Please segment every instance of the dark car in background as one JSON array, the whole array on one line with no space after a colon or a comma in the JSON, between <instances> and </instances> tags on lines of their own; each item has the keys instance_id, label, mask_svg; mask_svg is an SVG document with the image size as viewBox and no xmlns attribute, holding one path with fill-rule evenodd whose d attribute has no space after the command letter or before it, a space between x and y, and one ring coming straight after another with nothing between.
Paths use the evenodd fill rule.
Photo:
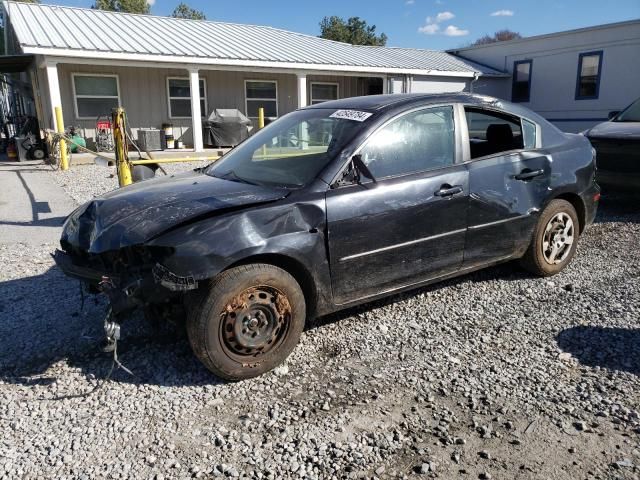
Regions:
<instances>
[{"instance_id":1,"label":"dark car in background","mask_svg":"<svg viewBox=\"0 0 640 480\"><path fill-rule=\"evenodd\" d=\"M620 112L611 112L611 120L599 124L583 133L590 141L597 153L597 180L607 192L614 192L618 189L628 191L640 192L640 98Z\"/></svg>"},{"instance_id":2,"label":"dark car in background","mask_svg":"<svg viewBox=\"0 0 640 480\"><path fill-rule=\"evenodd\" d=\"M188 336L195 354L212 372L236 381L269 371L285 359L297 344L307 319L517 258L535 275L548 276L560 272L574 257L580 235L594 219L599 198L592 147L584 136L562 132L535 113L523 107L489 97L466 94L421 95L409 94L359 97L321 103L283 116L206 168L138 183L98 197L74 211L65 223L56 262L70 276L81 279L91 290L106 292L117 323L134 307L159 312L185 305Z\"/></svg>"}]
</instances>

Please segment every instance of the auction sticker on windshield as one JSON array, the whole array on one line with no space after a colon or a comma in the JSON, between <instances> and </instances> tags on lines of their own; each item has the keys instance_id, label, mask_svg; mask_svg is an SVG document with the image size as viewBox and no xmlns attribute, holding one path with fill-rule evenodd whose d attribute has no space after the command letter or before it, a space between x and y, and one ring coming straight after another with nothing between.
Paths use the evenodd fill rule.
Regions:
<instances>
[{"instance_id":1,"label":"auction sticker on windshield","mask_svg":"<svg viewBox=\"0 0 640 480\"><path fill-rule=\"evenodd\" d=\"M372 114L372 113L360 111L352 110L338 110L329 116L332 118L335 118L352 120L362 122L369 118Z\"/></svg>"}]
</instances>

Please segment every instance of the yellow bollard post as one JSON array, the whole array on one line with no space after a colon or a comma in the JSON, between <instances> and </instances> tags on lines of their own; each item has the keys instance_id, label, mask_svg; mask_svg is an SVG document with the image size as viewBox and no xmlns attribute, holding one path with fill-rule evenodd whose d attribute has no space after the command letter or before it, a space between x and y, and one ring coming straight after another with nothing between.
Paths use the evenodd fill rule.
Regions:
<instances>
[{"instance_id":1,"label":"yellow bollard post","mask_svg":"<svg viewBox=\"0 0 640 480\"><path fill-rule=\"evenodd\" d=\"M67 154L67 149L66 142L62 137L59 141L60 155L60 170L67 170L69 167L69 162ZM64 127L62 111L60 106L55 106L56 127L57 133L64 135Z\"/></svg>"},{"instance_id":2,"label":"yellow bollard post","mask_svg":"<svg viewBox=\"0 0 640 480\"><path fill-rule=\"evenodd\" d=\"M116 159L116 164L118 176L119 186L122 187L132 184L132 178L130 165L128 157L125 128L125 113L123 108L119 107L113 110L112 115L112 125Z\"/></svg>"}]
</instances>

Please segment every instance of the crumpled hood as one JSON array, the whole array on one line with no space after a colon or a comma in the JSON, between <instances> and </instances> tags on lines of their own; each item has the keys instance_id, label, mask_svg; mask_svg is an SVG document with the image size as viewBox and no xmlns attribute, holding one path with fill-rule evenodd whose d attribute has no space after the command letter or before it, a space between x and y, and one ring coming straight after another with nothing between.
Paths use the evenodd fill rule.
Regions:
<instances>
[{"instance_id":1,"label":"crumpled hood","mask_svg":"<svg viewBox=\"0 0 640 480\"><path fill-rule=\"evenodd\" d=\"M610 122L612 121L599 124L594 127L587 132L587 137L596 139L601 138L626 139L631 140L640 140L640 122Z\"/></svg>"},{"instance_id":2,"label":"crumpled hood","mask_svg":"<svg viewBox=\"0 0 640 480\"><path fill-rule=\"evenodd\" d=\"M222 213L226 210L280 199L287 195L287 189L257 186L217 178L198 172L188 172L183 174L141 182L109 193L86 203L71 213L64 225L61 241L64 247L65 242L91 253L98 253L143 243L167 230L197 217L209 214Z\"/></svg>"}]
</instances>

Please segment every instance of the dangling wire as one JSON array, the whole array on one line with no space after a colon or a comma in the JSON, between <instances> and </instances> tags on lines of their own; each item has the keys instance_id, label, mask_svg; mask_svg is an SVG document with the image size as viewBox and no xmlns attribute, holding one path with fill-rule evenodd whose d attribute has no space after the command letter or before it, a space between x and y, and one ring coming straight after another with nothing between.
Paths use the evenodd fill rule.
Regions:
<instances>
[{"instance_id":1,"label":"dangling wire","mask_svg":"<svg viewBox=\"0 0 640 480\"><path fill-rule=\"evenodd\" d=\"M79 398L85 398L91 395L101 388L110 380L113 373L116 368L120 368L135 378L137 376L120 362L117 353L117 338L113 338L113 359L109 370L106 376L95 385L92 389L87 392L78 394L64 395L48 399L46 398L41 398L40 400L58 401L59 400ZM109 307L104 323L106 323L111 319L112 313L112 309Z\"/></svg>"}]
</instances>

